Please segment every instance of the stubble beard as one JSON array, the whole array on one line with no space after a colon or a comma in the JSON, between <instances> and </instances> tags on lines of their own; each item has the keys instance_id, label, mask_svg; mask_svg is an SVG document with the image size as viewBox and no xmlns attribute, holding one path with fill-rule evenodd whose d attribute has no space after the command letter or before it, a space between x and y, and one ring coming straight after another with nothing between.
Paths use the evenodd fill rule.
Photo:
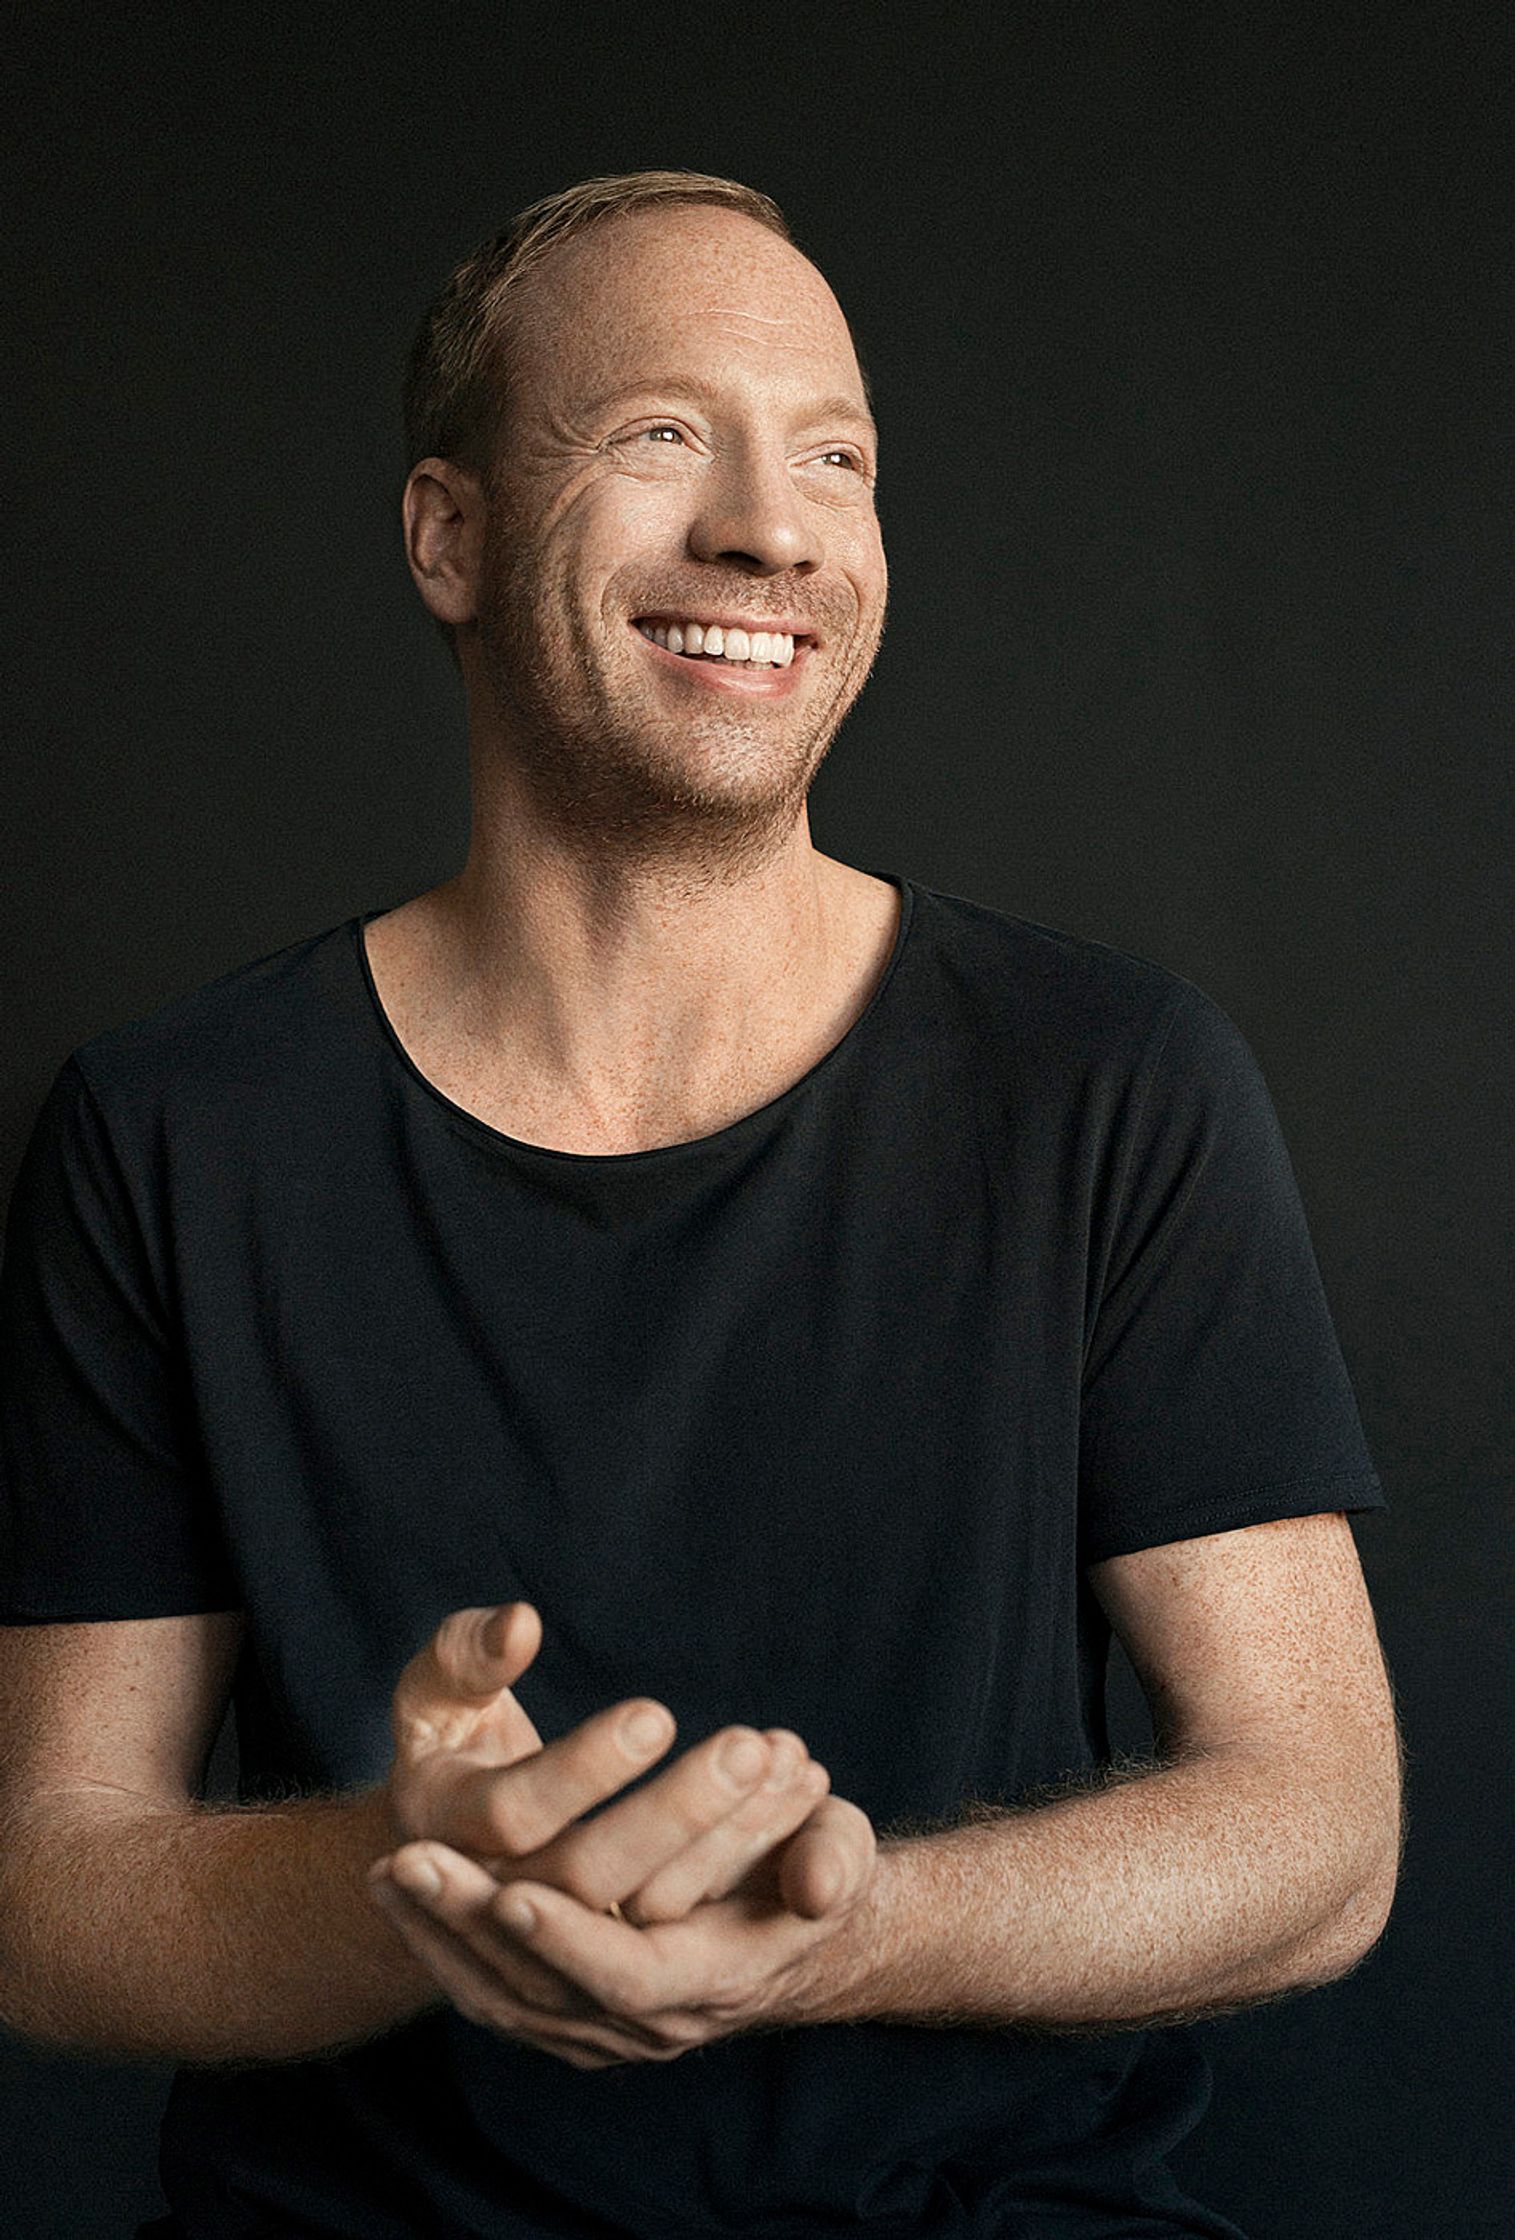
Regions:
<instances>
[{"instance_id":1,"label":"stubble beard","mask_svg":"<svg viewBox=\"0 0 1515 2240\"><path fill-rule=\"evenodd\" d=\"M603 634L562 598L537 600L544 583L527 544L505 530L487 534L477 627L480 661L506 740L513 782L524 788L534 815L587 861L632 859L697 885L726 884L770 859L787 841L829 748L874 664L877 639L862 666L843 673L830 695L809 685L817 704L808 714L710 693L711 708L678 712L674 691L650 674L651 660L628 642L622 663L608 657Z\"/></svg>"}]
</instances>

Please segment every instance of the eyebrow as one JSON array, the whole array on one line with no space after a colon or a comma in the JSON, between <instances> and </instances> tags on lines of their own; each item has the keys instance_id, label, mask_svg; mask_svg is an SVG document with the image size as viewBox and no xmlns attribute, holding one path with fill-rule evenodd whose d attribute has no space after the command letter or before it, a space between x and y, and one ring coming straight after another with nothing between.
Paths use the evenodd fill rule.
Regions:
<instances>
[{"instance_id":1,"label":"eyebrow","mask_svg":"<svg viewBox=\"0 0 1515 2240\"><path fill-rule=\"evenodd\" d=\"M719 393L714 385L694 378L652 376L600 394L590 401L589 410L597 412L629 397L653 393L672 396L686 396L702 402L715 402ZM877 425L873 417L852 398L838 394L815 401L794 416L809 426L826 421L845 420L868 430L876 443L878 439Z\"/></svg>"}]
</instances>

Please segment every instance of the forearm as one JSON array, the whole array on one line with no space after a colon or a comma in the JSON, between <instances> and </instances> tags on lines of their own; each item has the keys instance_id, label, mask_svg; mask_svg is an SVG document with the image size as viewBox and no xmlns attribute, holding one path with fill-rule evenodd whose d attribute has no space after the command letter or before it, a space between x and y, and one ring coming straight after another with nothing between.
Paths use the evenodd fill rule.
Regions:
<instances>
[{"instance_id":1,"label":"forearm","mask_svg":"<svg viewBox=\"0 0 1515 2240\"><path fill-rule=\"evenodd\" d=\"M822 1960L798 2020L884 2019L1085 2034L1227 2012L1346 1973L1380 1935L1392 1891L1327 1781L1306 1782L1278 1758L1231 1753L1185 1760L1097 1790L930 1835L880 1843L874 1883Z\"/></svg>"},{"instance_id":2,"label":"forearm","mask_svg":"<svg viewBox=\"0 0 1515 2240\"><path fill-rule=\"evenodd\" d=\"M0 1826L0 2018L21 2037L54 2047L124 2059L234 2065L311 2057L380 2034L445 2001L438 1985L370 1900L365 1870L391 1843L382 1787L333 1798L310 1798L261 1807L158 1806L122 1791L78 1791L8 1812Z\"/></svg>"}]
</instances>

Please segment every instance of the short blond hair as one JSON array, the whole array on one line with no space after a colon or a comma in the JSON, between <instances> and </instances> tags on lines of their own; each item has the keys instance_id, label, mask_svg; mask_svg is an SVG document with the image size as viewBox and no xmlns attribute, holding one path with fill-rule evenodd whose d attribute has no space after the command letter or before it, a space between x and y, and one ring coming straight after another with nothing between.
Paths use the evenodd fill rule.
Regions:
<instances>
[{"instance_id":1,"label":"short blond hair","mask_svg":"<svg viewBox=\"0 0 1515 2240\"><path fill-rule=\"evenodd\" d=\"M421 319L410 348L403 387L406 475L424 457L446 458L487 479L513 390L509 313L523 280L552 248L617 215L669 203L709 203L734 208L798 247L779 206L766 194L737 181L687 170L647 170L589 178L527 206L503 230L480 243L453 269ZM432 618L456 665L457 653L452 626ZM864 394L872 405L867 376L863 373Z\"/></svg>"}]
</instances>

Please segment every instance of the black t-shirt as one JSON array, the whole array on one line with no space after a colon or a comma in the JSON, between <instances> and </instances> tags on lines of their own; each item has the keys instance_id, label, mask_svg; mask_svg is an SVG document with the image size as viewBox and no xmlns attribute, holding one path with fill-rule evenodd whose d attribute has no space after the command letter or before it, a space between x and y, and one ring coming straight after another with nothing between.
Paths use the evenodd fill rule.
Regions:
<instances>
[{"instance_id":1,"label":"black t-shirt","mask_svg":"<svg viewBox=\"0 0 1515 2240\"><path fill-rule=\"evenodd\" d=\"M234 1694L243 1801L374 1783L391 1764L390 1697L400 1669L454 1608L529 1599L545 1640L515 1691L547 1742L617 1699L647 1693L673 1709L680 1751L727 1722L792 1726L879 1830L1015 1800L1109 1757L1103 1690L1110 1634L1083 1567L1113 1554L1308 1512L1384 1509L1270 1097L1243 1034L1203 991L1159 964L899 879L902 913L891 962L850 1031L782 1096L707 1138L628 1154L575 1154L516 1141L449 1100L416 1069L380 1006L357 916L88 1040L63 1061L31 1136L13 1198L3 1275L3 1622L124 1618L240 1608L249 1622ZM1181 2191L1163 2159L1204 2113L1210 2070L1185 2028L1067 2037L865 2020L734 2036L671 2061L581 2071L446 2008L336 2057L174 2076L160 2151L165 2193L191 2240L260 2234L672 2240L681 2235L1236 2234Z\"/></svg>"}]
</instances>

